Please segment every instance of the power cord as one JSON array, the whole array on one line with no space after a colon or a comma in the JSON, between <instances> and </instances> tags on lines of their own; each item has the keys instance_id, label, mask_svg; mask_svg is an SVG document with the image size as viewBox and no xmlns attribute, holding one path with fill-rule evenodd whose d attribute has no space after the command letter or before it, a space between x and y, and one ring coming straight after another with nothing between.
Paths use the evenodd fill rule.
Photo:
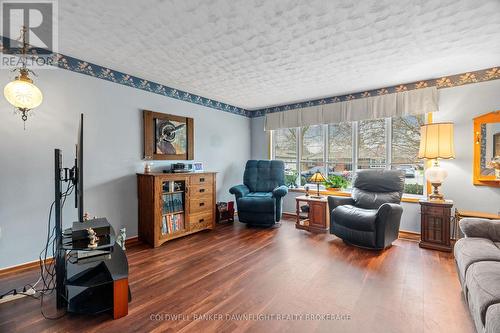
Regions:
<instances>
[{"instance_id":1,"label":"power cord","mask_svg":"<svg viewBox=\"0 0 500 333\"><path fill-rule=\"evenodd\" d=\"M36 282L32 284L27 284L22 288L23 292L18 292L17 289L13 289L1 295L0 294L0 299L10 294L15 295L21 294L35 299L40 300L40 310L42 315L45 319L54 320L62 318L67 312L66 310L62 315L54 317L50 317L45 314L43 310L43 300L45 295L49 295L53 293L55 289L55 279L56 275L55 268L55 259L49 260L48 255L51 248L53 256L56 252L57 235L55 233L55 225L51 228L52 215L55 203L55 201L53 201L50 206L47 227L47 236L45 245L39 255L40 276ZM61 196L62 199L61 208L63 208L66 201L67 197L71 195L75 186L70 181L65 191ZM42 288L37 290L36 286L42 281ZM27 290L33 290L35 294L28 294Z\"/></svg>"}]
</instances>

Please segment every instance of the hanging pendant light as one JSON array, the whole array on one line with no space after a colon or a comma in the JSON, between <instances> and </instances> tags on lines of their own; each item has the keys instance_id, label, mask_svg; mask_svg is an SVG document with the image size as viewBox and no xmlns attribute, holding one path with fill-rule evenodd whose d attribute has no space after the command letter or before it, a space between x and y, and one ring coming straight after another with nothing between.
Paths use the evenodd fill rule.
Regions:
<instances>
[{"instance_id":1,"label":"hanging pendant light","mask_svg":"<svg viewBox=\"0 0 500 333\"><path fill-rule=\"evenodd\" d=\"M31 70L27 69L27 53L28 45L26 42L26 35L27 29L23 26L21 31L22 35L22 40L23 46L21 50L21 57L22 66L13 71L19 71L19 76L16 77L15 80L7 84L4 89L4 95L8 102L21 112L21 117L24 122L26 122L29 111L37 107L42 103L43 97L42 93L39 88L34 85L32 80L29 76L30 71L33 75L34 74Z\"/></svg>"}]
</instances>

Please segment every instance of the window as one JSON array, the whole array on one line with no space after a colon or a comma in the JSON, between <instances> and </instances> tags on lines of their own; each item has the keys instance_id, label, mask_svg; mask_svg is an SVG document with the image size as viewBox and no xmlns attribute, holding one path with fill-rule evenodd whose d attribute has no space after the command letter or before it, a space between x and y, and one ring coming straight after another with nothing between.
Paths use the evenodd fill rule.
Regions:
<instances>
[{"instance_id":1,"label":"window","mask_svg":"<svg viewBox=\"0 0 500 333\"><path fill-rule=\"evenodd\" d=\"M409 194L423 195L425 186L424 173L424 163L417 158L420 141L420 126L424 124L426 119L424 115L358 121L325 125L318 125L299 128L275 130L272 135L272 158L284 160L286 169L287 185L305 185L307 181L315 172L319 171L325 175L344 175L349 179L352 171L363 169L396 169L403 170L405 174L405 184L404 193Z\"/></svg>"},{"instance_id":2,"label":"window","mask_svg":"<svg viewBox=\"0 0 500 333\"><path fill-rule=\"evenodd\" d=\"M340 123L336 124L332 124L328 125L328 175L333 174L338 174L353 170L353 162L352 127L352 123Z\"/></svg>"},{"instance_id":3,"label":"window","mask_svg":"<svg viewBox=\"0 0 500 333\"><path fill-rule=\"evenodd\" d=\"M408 194L413 194L422 195L424 192L424 165L423 161L418 159L418 152L420 140L420 126L425 123L425 115L398 117L391 119L392 134L391 147L391 168L405 171L405 187L404 192Z\"/></svg>"},{"instance_id":4,"label":"window","mask_svg":"<svg viewBox=\"0 0 500 333\"><path fill-rule=\"evenodd\" d=\"M301 159L300 163L301 177L301 185L305 185L311 176L318 171L324 174L324 138L323 125L316 125L314 126L302 127L300 130L302 139L301 142Z\"/></svg>"},{"instance_id":5,"label":"window","mask_svg":"<svg viewBox=\"0 0 500 333\"><path fill-rule=\"evenodd\" d=\"M272 144L273 158L275 159L282 160L285 165L285 182L287 186L291 186L295 184L298 173L297 166L297 131L294 127L289 129L282 129L273 131L272 137L273 145Z\"/></svg>"},{"instance_id":6,"label":"window","mask_svg":"<svg viewBox=\"0 0 500 333\"><path fill-rule=\"evenodd\" d=\"M359 121L358 126L358 169L386 168L386 142L385 119L377 119L373 120L369 120Z\"/></svg>"}]
</instances>

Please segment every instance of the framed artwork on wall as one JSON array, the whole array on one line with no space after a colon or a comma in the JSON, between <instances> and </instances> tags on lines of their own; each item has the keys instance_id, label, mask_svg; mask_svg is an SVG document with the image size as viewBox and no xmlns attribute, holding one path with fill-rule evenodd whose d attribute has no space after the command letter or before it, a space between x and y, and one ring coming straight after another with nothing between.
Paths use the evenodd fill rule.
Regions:
<instances>
[{"instance_id":1,"label":"framed artwork on wall","mask_svg":"<svg viewBox=\"0 0 500 333\"><path fill-rule=\"evenodd\" d=\"M193 118L179 116L155 112L147 110L143 110L144 132L144 159L157 160L190 160L194 159L194 122Z\"/></svg>"}]
</instances>

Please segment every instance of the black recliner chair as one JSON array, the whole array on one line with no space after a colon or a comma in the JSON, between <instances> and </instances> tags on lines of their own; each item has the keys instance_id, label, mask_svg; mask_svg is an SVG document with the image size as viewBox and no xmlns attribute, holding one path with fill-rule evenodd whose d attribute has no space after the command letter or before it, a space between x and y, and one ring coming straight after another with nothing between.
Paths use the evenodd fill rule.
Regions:
<instances>
[{"instance_id":1,"label":"black recliner chair","mask_svg":"<svg viewBox=\"0 0 500 333\"><path fill-rule=\"evenodd\" d=\"M365 248L380 250L390 247L393 241L398 238L400 222L403 210L400 204L403 192L405 177L403 172L399 170L361 170L356 173L353 182L352 197L343 197L329 196L328 201L330 212L330 232L350 244Z\"/></svg>"}]
</instances>

